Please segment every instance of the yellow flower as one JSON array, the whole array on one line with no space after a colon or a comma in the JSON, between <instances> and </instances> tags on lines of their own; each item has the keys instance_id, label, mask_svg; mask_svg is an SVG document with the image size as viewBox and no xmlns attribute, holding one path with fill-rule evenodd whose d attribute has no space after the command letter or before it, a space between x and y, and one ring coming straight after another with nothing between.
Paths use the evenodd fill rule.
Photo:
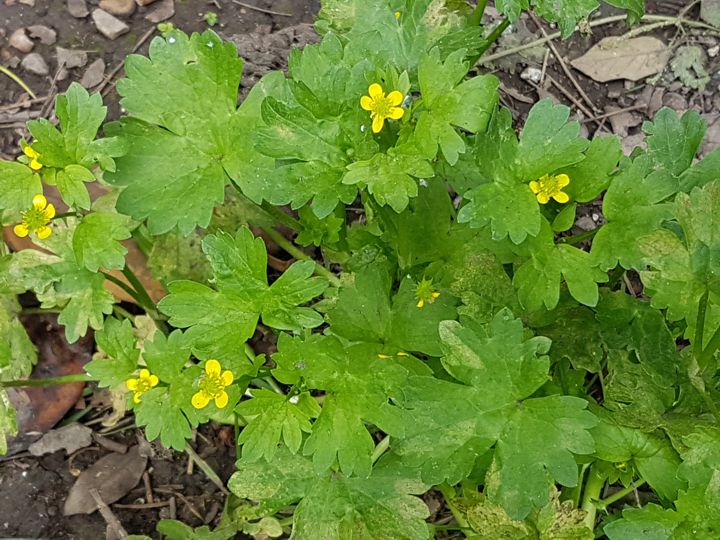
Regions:
<instances>
[{"instance_id":1,"label":"yellow flower","mask_svg":"<svg viewBox=\"0 0 720 540\"><path fill-rule=\"evenodd\" d=\"M138 378L131 378L126 381L126 385L129 390L133 391L133 402L137 404L141 401L141 396L159 383L159 378L155 375L150 373L149 369L141 369Z\"/></svg>"},{"instance_id":2,"label":"yellow flower","mask_svg":"<svg viewBox=\"0 0 720 540\"><path fill-rule=\"evenodd\" d=\"M369 86L368 95L362 97L360 101L361 107L365 110L371 112L372 124L372 131L376 133L380 132L384 125L385 119L400 119L404 114L405 110L398 106L403 102L403 97L402 93L396 90L391 92L386 96L380 84L374 83Z\"/></svg>"},{"instance_id":3,"label":"yellow flower","mask_svg":"<svg viewBox=\"0 0 720 540\"><path fill-rule=\"evenodd\" d=\"M570 180L566 174L552 175L546 174L536 181L532 181L528 184L531 190L536 196L539 204L547 204L551 198L560 203L567 203L569 200L569 196L561 190L569 184Z\"/></svg>"},{"instance_id":4,"label":"yellow flower","mask_svg":"<svg viewBox=\"0 0 720 540\"><path fill-rule=\"evenodd\" d=\"M424 279L416 285L415 295L418 300L416 307L419 308L423 308L426 303L431 304L440 296L440 292L433 289L433 284L432 279Z\"/></svg>"},{"instance_id":5,"label":"yellow flower","mask_svg":"<svg viewBox=\"0 0 720 540\"><path fill-rule=\"evenodd\" d=\"M221 365L216 359L209 359L205 365L205 373L201 378L199 382L200 391L194 394L191 401L193 406L199 410L207 406L211 400L215 400L215 405L219 408L224 408L228 403L229 398L225 388L232 384L234 378L232 372L227 370L221 372Z\"/></svg>"},{"instance_id":6,"label":"yellow flower","mask_svg":"<svg viewBox=\"0 0 720 540\"><path fill-rule=\"evenodd\" d=\"M401 15L401 12L400 11L396 11L394 14L396 18L396 19L400 19Z\"/></svg>"},{"instance_id":7,"label":"yellow flower","mask_svg":"<svg viewBox=\"0 0 720 540\"><path fill-rule=\"evenodd\" d=\"M28 165L32 170L36 171L42 169L42 164L37 160L41 155L28 144L22 144L22 150L25 156L27 156L30 160Z\"/></svg>"},{"instance_id":8,"label":"yellow flower","mask_svg":"<svg viewBox=\"0 0 720 540\"><path fill-rule=\"evenodd\" d=\"M48 204L46 198L41 194L37 194L33 199L31 208L22 213L22 222L14 227L13 231L19 237L26 237L31 232L35 233L39 239L45 239L52 233L52 229L47 225L55 215L55 209L53 204Z\"/></svg>"}]
</instances>

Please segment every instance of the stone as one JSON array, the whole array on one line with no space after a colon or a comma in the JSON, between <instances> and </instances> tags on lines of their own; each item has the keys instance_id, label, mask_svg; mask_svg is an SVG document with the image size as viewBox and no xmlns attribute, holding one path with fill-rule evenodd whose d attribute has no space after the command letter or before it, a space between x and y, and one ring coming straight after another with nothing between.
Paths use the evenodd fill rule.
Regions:
<instances>
[{"instance_id":1,"label":"stone","mask_svg":"<svg viewBox=\"0 0 720 540\"><path fill-rule=\"evenodd\" d=\"M161 0L157 6L149 13L144 17L149 21L156 24L163 21L168 19L173 16L175 12L174 5L174 0Z\"/></svg>"},{"instance_id":2,"label":"stone","mask_svg":"<svg viewBox=\"0 0 720 540\"><path fill-rule=\"evenodd\" d=\"M135 0L136 4L139 6L146 6L151 4L157 0Z\"/></svg>"},{"instance_id":3,"label":"stone","mask_svg":"<svg viewBox=\"0 0 720 540\"><path fill-rule=\"evenodd\" d=\"M106 67L102 58L99 58L91 63L83 75L80 84L87 89L90 89L100 84L104 77Z\"/></svg>"},{"instance_id":4,"label":"stone","mask_svg":"<svg viewBox=\"0 0 720 540\"><path fill-rule=\"evenodd\" d=\"M101 9L97 8L92 13L92 18L99 32L109 39L112 40L129 31L129 26L109 13Z\"/></svg>"},{"instance_id":5,"label":"stone","mask_svg":"<svg viewBox=\"0 0 720 540\"><path fill-rule=\"evenodd\" d=\"M49 68L43 57L37 53L30 53L21 61L21 67L27 72L43 76L49 74Z\"/></svg>"},{"instance_id":6,"label":"stone","mask_svg":"<svg viewBox=\"0 0 720 540\"><path fill-rule=\"evenodd\" d=\"M12 33L9 38L9 45L14 48L23 53L29 53L33 49L34 45L32 41L27 35L24 28L19 28Z\"/></svg>"},{"instance_id":7,"label":"stone","mask_svg":"<svg viewBox=\"0 0 720 540\"><path fill-rule=\"evenodd\" d=\"M27 28L29 32L31 37L35 38L40 39L41 43L45 45L54 45L57 39L57 35L56 31L49 27L44 25L34 25Z\"/></svg>"},{"instance_id":8,"label":"stone","mask_svg":"<svg viewBox=\"0 0 720 540\"><path fill-rule=\"evenodd\" d=\"M19 0L20 4L22 4L32 7L36 6L35 5L35 0Z\"/></svg>"},{"instance_id":9,"label":"stone","mask_svg":"<svg viewBox=\"0 0 720 540\"><path fill-rule=\"evenodd\" d=\"M58 65L62 65L66 68L70 69L84 66L87 62L87 54L85 51L79 50L66 49L58 46L56 50Z\"/></svg>"},{"instance_id":10,"label":"stone","mask_svg":"<svg viewBox=\"0 0 720 540\"><path fill-rule=\"evenodd\" d=\"M663 97L663 105L672 109L679 112L685 112L688 108L688 103L685 97L680 94L676 92L667 92Z\"/></svg>"},{"instance_id":11,"label":"stone","mask_svg":"<svg viewBox=\"0 0 720 540\"><path fill-rule=\"evenodd\" d=\"M67 5L68 12L75 18L83 18L89 16L89 11L86 4L86 0L68 0Z\"/></svg>"},{"instance_id":12,"label":"stone","mask_svg":"<svg viewBox=\"0 0 720 540\"><path fill-rule=\"evenodd\" d=\"M99 6L102 9L114 15L121 16L129 16L134 12L136 5L134 0L101 0Z\"/></svg>"},{"instance_id":13,"label":"stone","mask_svg":"<svg viewBox=\"0 0 720 540\"><path fill-rule=\"evenodd\" d=\"M528 66L521 72L520 77L522 79L537 84L539 83L542 76L542 70L536 67Z\"/></svg>"}]
</instances>

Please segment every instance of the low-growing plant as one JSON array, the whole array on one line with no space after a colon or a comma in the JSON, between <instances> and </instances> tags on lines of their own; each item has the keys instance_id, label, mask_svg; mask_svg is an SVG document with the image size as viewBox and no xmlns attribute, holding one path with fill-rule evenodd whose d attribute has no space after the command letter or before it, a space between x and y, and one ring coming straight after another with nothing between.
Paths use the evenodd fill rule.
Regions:
<instances>
[{"instance_id":1,"label":"low-growing plant","mask_svg":"<svg viewBox=\"0 0 720 540\"><path fill-rule=\"evenodd\" d=\"M498 105L498 79L468 71L497 35L478 25L485 2L473 9L452 0L325 0L317 25L322 41L291 53L288 74L269 72L237 106L242 66L234 47L210 31L190 36L171 28L151 43L148 57L131 55L117 87L126 116L108 124L101 99L74 83L56 102L57 125L45 119L27 122L31 138L17 162L0 162L0 207L4 224L39 247L3 254L0 261L0 380L4 386L22 385L37 356L19 320L17 294L32 290L43 309L56 311L70 343L94 329L98 352L82 377L123 396L148 439L181 451L197 426L212 420L236 426L238 460L222 522L214 532L164 520L157 529L171 538L229 538L239 531L276 537L292 528L293 538L427 538L437 531L459 529L470 538L592 538L604 532L611 539L718 538L720 444L717 361L720 338L720 181L720 151L695 160L707 126L696 112L661 111L643 126L646 144L624 157L617 136L583 138L567 107L544 100L536 104L516 133L509 110ZM567 33L598 4L592 0L532 1L533 9ZM127 264L123 241L133 237L148 254L150 267L168 289L157 305ZM604 222L589 232L571 235L578 208L601 197ZM432 525L422 495L435 487L456 518L453 526ZM15 432L14 412L0 391L0 435ZM133 315L115 303L108 281L132 297L143 315ZM495 5L511 22L529 3L505 0ZM271 355L257 354L249 344L260 333L278 347ZM288 266L269 256L264 238L297 260ZM622 508L621 499L641 487L644 503ZM613 0L638 20L643 2ZM64 203L57 210L44 194L50 185ZM86 187L93 181L107 189L93 201Z\"/></svg>"}]
</instances>

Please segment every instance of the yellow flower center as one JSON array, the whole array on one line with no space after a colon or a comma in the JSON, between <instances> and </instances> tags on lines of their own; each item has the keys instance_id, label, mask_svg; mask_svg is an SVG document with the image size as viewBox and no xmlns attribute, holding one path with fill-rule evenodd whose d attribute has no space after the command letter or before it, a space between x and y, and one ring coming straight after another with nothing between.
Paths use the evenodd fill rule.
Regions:
<instances>
[{"instance_id":1,"label":"yellow flower center","mask_svg":"<svg viewBox=\"0 0 720 540\"><path fill-rule=\"evenodd\" d=\"M361 97L360 104L363 109L371 113L372 123L372 130L375 134L382 130L385 120L388 119L399 120L404 114L405 110L400 106L403 101L403 94L399 91L395 90L386 95L383 90L381 84L374 83L369 86L367 95Z\"/></svg>"},{"instance_id":2,"label":"yellow flower center","mask_svg":"<svg viewBox=\"0 0 720 540\"><path fill-rule=\"evenodd\" d=\"M226 387L220 373L205 373L198 383L199 388L211 399L214 399L218 397L224 392Z\"/></svg>"},{"instance_id":3,"label":"yellow flower center","mask_svg":"<svg viewBox=\"0 0 720 540\"><path fill-rule=\"evenodd\" d=\"M423 279L416 285L415 295L418 300L416 307L423 308L426 303L431 304L440 296L440 292L434 289L432 279Z\"/></svg>"},{"instance_id":4,"label":"yellow flower center","mask_svg":"<svg viewBox=\"0 0 720 540\"><path fill-rule=\"evenodd\" d=\"M150 377L139 377L137 381L136 388L135 392L139 394L145 393L153 388L152 381Z\"/></svg>"},{"instance_id":5,"label":"yellow flower center","mask_svg":"<svg viewBox=\"0 0 720 540\"><path fill-rule=\"evenodd\" d=\"M45 209L41 209L34 207L32 207L22 213L22 221L30 231L36 231L46 225L51 220L47 218Z\"/></svg>"}]
</instances>

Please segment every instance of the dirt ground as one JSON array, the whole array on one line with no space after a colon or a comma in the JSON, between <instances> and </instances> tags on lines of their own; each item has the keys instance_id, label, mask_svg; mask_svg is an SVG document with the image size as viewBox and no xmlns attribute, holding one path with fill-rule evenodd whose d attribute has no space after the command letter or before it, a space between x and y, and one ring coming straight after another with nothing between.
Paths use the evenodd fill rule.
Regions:
<instances>
[{"instance_id":1,"label":"dirt ground","mask_svg":"<svg viewBox=\"0 0 720 540\"><path fill-rule=\"evenodd\" d=\"M81 80L89 66L99 58L106 64L101 86L112 117L119 111L113 84L117 76L109 77L131 51L146 52L149 40L142 41L155 24L146 19L164 0L136 9L132 15L120 17L129 27L129 31L112 41L99 34L90 17L77 18L69 14L66 0L0 0L0 62L20 75L39 98L31 102L18 85L0 73L0 159L14 159L25 121L48 113L55 92L64 90L72 80ZM703 90L687 88L668 68L651 84L646 81L599 83L571 68L572 75L588 98L583 97L551 50L543 46L526 54L506 57L479 69L494 71L502 81L502 100L520 121L538 98L549 97L573 107L588 134L616 133L624 138L627 153L639 141L641 124L663 105L682 111L695 108L710 123L709 146L720 144L720 110L718 35L669 24L642 35L657 37L675 50L686 44L698 45L705 53L705 68L712 78ZM14 442L14 454L0 462L0 537L104 539L106 524L99 512L63 517L64 500L79 473L112 451L97 442L68 456L62 451L36 458L25 450L32 436ZM319 7L319 0L248 0L244 3L287 15L262 13L227 0L174 0L174 15L167 20L187 32L208 29L207 12L217 13L217 24L212 28L225 38L234 36L248 62L249 86L264 69L278 68L293 44L302 44L307 37L300 32L282 33L283 39L262 38L301 23L311 23ZM175 517L192 526L214 523L222 510L223 495L197 466L189 470L187 454L166 451L156 446L147 466L149 488L142 482L110 508L128 532L159 537L154 528L160 518ZM45 362L55 362L42 377L81 371L82 360L68 372L66 358L89 358L94 346L90 337L79 349L66 349L55 321L28 316L23 319ZM46 430L63 417L88 422L97 433L104 431L99 421L109 409L109 404L80 385L69 385L63 397L41 398L58 404L39 431ZM193 448L225 481L232 472L235 455L231 429L208 424L199 433ZM32 74L19 64L26 55L8 44L16 29L42 24L56 31L56 42L45 45L35 38L32 53L38 53L48 66L48 75ZM596 27L591 35L574 34L569 40L554 42L560 56L569 62L583 54L603 37L627 33L623 21ZM532 19L525 17L491 53L543 37ZM125 419L105 430L104 437L127 447L137 444L141 433L132 428L132 419ZM86 52L86 62L66 74L58 73L57 47ZM599 202L582 206L573 233L595 228L602 219ZM689 4L686 0L647 1L647 13L675 17ZM699 4L684 13L688 20L699 21ZM606 6L595 17L602 18L620 13ZM534 83L528 68L543 71L541 80ZM100 2L88 0L90 12Z\"/></svg>"}]
</instances>

